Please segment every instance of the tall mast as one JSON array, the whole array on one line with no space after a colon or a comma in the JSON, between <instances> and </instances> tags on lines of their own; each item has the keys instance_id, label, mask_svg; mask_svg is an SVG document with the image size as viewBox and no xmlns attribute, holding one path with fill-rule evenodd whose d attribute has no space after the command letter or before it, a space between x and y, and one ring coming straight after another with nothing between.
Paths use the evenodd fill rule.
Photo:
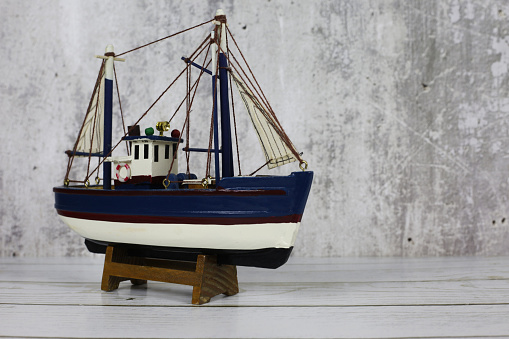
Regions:
<instances>
[{"instance_id":1,"label":"tall mast","mask_svg":"<svg viewBox=\"0 0 509 339\"><path fill-rule=\"evenodd\" d=\"M227 52L226 37L226 17L222 9L217 9L215 19L217 27L217 39L220 39L219 43L220 47L219 56L219 71L220 93L221 121L221 126L222 164L222 177L230 177L234 176L232 144L231 137L231 127L229 107L228 82L228 62L225 53Z\"/></svg>"},{"instance_id":2,"label":"tall mast","mask_svg":"<svg viewBox=\"0 0 509 339\"><path fill-rule=\"evenodd\" d=\"M105 64L104 103L104 132L103 153L103 157L107 157L111 151L112 145L112 114L113 92L113 80L114 72L113 68L114 58L114 50L112 45L107 45L106 50L105 57L107 57ZM111 190L111 162L104 161L103 164L103 189L107 190Z\"/></svg>"},{"instance_id":3,"label":"tall mast","mask_svg":"<svg viewBox=\"0 0 509 339\"><path fill-rule=\"evenodd\" d=\"M217 63L217 52L218 48L217 43L213 42L211 47L212 51L212 84L213 106L213 114L214 144L215 166L215 172L216 182L218 182L220 178L219 161L219 139L217 105L218 107L217 98L217 81L216 77ZM213 30L211 33L211 40L215 42L215 33Z\"/></svg>"}]
</instances>

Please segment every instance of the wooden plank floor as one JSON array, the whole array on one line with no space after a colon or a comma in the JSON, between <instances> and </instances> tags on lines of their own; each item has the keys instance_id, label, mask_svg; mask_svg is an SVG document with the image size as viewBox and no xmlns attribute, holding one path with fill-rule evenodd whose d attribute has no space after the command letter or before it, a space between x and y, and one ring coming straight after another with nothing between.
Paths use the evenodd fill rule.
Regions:
<instances>
[{"instance_id":1,"label":"wooden plank floor","mask_svg":"<svg viewBox=\"0 0 509 339\"><path fill-rule=\"evenodd\" d=\"M509 337L509 257L480 258L476 257L446 258L291 258L288 264L277 270L268 270L238 267L240 294L231 297L217 296L204 306L191 306L191 287L154 282L144 286L132 286L126 281L115 292L104 292L100 290L103 257L91 258L0 258L0 338L207 338L498 338Z\"/></svg>"}]
</instances>

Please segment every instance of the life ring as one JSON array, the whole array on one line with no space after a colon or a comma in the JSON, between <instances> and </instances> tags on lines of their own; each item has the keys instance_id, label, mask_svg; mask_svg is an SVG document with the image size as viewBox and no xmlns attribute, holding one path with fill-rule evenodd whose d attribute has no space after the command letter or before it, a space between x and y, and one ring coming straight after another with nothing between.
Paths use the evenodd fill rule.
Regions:
<instances>
[{"instance_id":1,"label":"life ring","mask_svg":"<svg viewBox=\"0 0 509 339\"><path fill-rule=\"evenodd\" d=\"M115 173L117 180L119 180L121 182L127 182L131 176L131 171L130 166L126 163L121 163L116 166ZM121 171L124 167L126 175L124 176L121 175Z\"/></svg>"}]
</instances>

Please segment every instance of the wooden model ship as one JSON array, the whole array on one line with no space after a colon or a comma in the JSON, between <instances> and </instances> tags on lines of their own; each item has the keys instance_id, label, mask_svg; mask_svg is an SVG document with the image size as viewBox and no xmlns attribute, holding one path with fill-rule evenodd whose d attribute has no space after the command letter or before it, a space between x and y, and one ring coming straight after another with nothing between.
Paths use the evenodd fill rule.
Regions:
<instances>
[{"instance_id":1,"label":"wooden model ship","mask_svg":"<svg viewBox=\"0 0 509 339\"><path fill-rule=\"evenodd\" d=\"M307 170L307 165L286 134L249 69L245 72L236 60L245 56L236 57L228 47L227 36L232 38L223 12L218 10L214 19L195 27L213 23L215 28L195 52L184 60L184 68L178 77L188 73L193 66L199 69L198 79L192 84L188 75L186 96L179 107L185 107L186 118L181 130L173 130L169 136L163 134L169 130L169 121L158 122L156 128L160 133L154 136L153 129L148 127L141 136L139 122L145 117L150 109L145 112L137 122L125 129L125 133L115 147L112 143L112 113L115 73L114 62L123 60L116 56L111 45L107 47L86 115L73 149L67 152L69 159L63 186L55 187L55 207L60 218L71 228L85 238L86 247L92 252L103 253L109 244L125 245L134 255L183 260L202 254L217 255L219 263L269 268L277 268L287 261L293 248L312 182L313 172ZM302 170L285 176L235 175L230 106L232 83L237 87L259 140L266 159L265 167L272 168L297 161ZM202 149L189 147L189 117L200 79L212 77L212 90L211 111L202 113L211 121L209 146ZM199 178L188 169L179 171L179 152L185 155L188 162L190 152L207 152L207 164L204 175ZM88 170L84 179L74 180L69 177L75 157L88 157ZM113 156L113 152L121 142L128 142L127 155ZM90 169L92 157L98 157L99 165L94 169ZM97 174L95 185L89 184L93 174ZM102 179L97 175L102 167Z\"/></svg>"}]
</instances>

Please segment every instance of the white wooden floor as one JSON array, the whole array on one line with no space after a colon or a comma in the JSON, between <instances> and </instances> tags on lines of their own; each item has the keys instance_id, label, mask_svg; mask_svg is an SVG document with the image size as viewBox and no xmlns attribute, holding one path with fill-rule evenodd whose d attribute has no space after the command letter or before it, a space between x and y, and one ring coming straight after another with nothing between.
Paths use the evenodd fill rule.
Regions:
<instances>
[{"instance_id":1,"label":"white wooden floor","mask_svg":"<svg viewBox=\"0 0 509 339\"><path fill-rule=\"evenodd\" d=\"M100 290L103 257L92 258L58 258L52 259L0 258L0 338L143 338L428 338L490 338L509 337L509 257L480 258L476 257L446 258L291 258L288 264L277 270L268 270L239 267L240 294L229 297L218 296L204 306L191 306L191 287L152 282L145 286L133 286L124 281L116 292L104 292Z\"/></svg>"}]
</instances>

